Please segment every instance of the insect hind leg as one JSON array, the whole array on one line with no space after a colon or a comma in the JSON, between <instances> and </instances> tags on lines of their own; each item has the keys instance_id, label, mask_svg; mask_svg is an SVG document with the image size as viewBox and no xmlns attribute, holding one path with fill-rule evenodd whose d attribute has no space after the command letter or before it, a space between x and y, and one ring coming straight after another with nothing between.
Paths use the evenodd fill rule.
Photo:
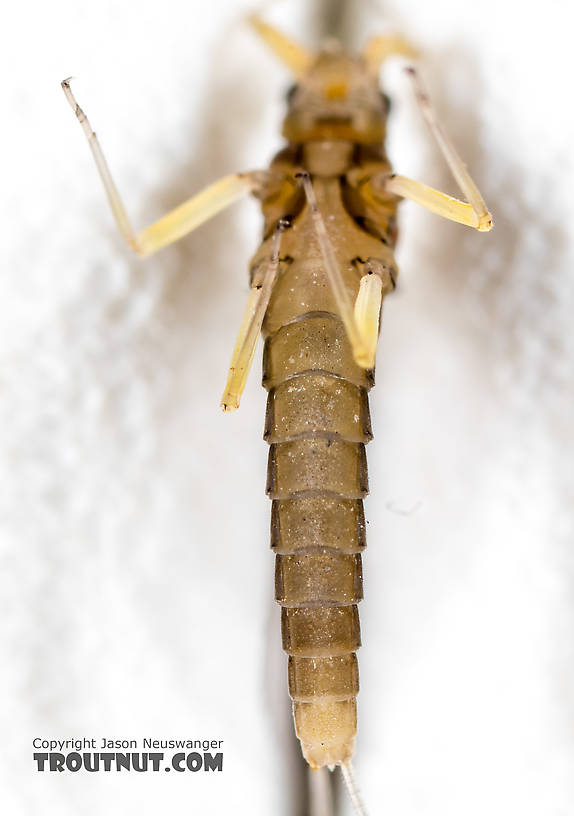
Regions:
<instances>
[{"instance_id":1,"label":"insect hind leg","mask_svg":"<svg viewBox=\"0 0 574 816\"><path fill-rule=\"evenodd\" d=\"M276 226L272 241L271 255L262 276L256 273L254 277L233 353L227 381L221 402L222 409L226 412L231 412L238 408L252 363L257 342L279 269L279 252L282 233L289 225L288 221L281 219Z\"/></svg>"},{"instance_id":2,"label":"insect hind leg","mask_svg":"<svg viewBox=\"0 0 574 816\"><path fill-rule=\"evenodd\" d=\"M310 209L315 231L323 259L327 276L332 292L357 364L364 368L369 368L369 353L366 347L365 341L358 327L352 303L346 290L345 283L330 239L322 216L319 210L310 175L306 172L301 172L295 175L302 183Z\"/></svg>"}]
</instances>

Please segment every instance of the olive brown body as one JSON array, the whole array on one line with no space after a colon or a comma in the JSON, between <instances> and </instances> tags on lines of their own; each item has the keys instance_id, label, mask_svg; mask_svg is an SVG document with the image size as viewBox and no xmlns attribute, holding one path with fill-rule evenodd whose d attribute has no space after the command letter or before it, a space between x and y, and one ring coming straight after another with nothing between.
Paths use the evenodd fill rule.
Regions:
<instances>
[{"instance_id":1,"label":"olive brown body","mask_svg":"<svg viewBox=\"0 0 574 816\"><path fill-rule=\"evenodd\" d=\"M134 233L95 134L65 79L61 85L88 139L119 230L130 247L144 258L184 236L242 196L251 192L260 199L265 220L263 242L251 264L251 287L221 403L226 412L239 406L260 330L265 338L263 384L269 392L264 436L270 445L267 492L272 501L271 545L276 554L276 598L282 608L282 644L289 658L289 689L293 702L296 731L310 767L341 765L357 812L363 812L354 786L351 759L356 731L356 699L359 687L356 652L360 645L358 604L362 597L361 553L365 546L363 499L368 492L365 445L372 437L367 394L373 383L382 298L394 288L397 272L394 259L396 207L403 196L442 216L486 232L492 227L492 218L474 182L438 122L413 67L409 68L423 114L466 200L462 201L392 172L383 148L389 103L378 82L379 67L388 56L417 54L401 37L386 34L371 40L356 58L330 39L313 55L252 14L250 22L297 79L288 93L283 132L287 145L274 159L269 170L232 174L213 183L140 232Z\"/></svg>"},{"instance_id":2,"label":"olive brown body","mask_svg":"<svg viewBox=\"0 0 574 816\"><path fill-rule=\"evenodd\" d=\"M329 286L309 207L299 198L296 177L298 171L310 172L318 206L325 222L350 296L354 302L367 261L375 258L388 273L383 280L384 292L394 287L394 273L391 231L395 202L379 200L378 220L380 235L368 230L352 210L353 188L348 179L362 178L355 145L343 142L323 142L283 151L272 166L294 181L262 206L267 217L266 234L270 235L278 217L289 217L291 224L281 243L280 271L263 325L264 343L263 386L269 391L264 435L270 446L266 492L272 500L271 545L276 555L275 596L282 608L282 642L289 659L289 691L293 701L296 730L306 759L312 767L340 765L352 756L356 729L356 698L359 688L356 652L361 643L357 603L362 599L361 553L365 546L365 524L362 500L368 492L365 445L372 437L367 394L374 381L372 371L357 366ZM367 174L389 168L382 154L374 158L370 150ZM252 276L269 256L269 239L265 240L253 263ZM293 161L291 174L286 165Z\"/></svg>"}]
</instances>

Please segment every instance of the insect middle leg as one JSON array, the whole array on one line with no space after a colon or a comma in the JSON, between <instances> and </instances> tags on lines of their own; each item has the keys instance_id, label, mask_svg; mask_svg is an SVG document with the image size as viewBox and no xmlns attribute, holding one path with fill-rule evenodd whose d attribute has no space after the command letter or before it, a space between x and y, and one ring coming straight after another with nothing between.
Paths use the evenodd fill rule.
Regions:
<instances>
[{"instance_id":1,"label":"insect middle leg","mask_svg":"<svg viewBox=\"0 0 574 816\"><path fill-rule=\"evenodd\" d=\"M491 230L493 224L491 215L476 185L461 158L441 126L427 94L424 90L416 69L412 67L407 69L414 82L416 96L426 122L442 153L461 191L468 201L461 201L421 183L400 175L375 176L371 182L375 190L380 185L383 190L414 201L441 216L474 228L482 232Z\"/></svg>"},{"instance_id":2,"label":"insect middle leg","mask_svg":"<svg viewBox=\"0 0 574 816\"><path fill-rule=\"evenodd\" d=\"M267 178L267 173L259 171L229 175L208 186L142 231L136 233L131 224L98 140L84 112L77 103L70 87L70 79L62 81L62 88L82 127L91 149L113 214L120 233L132 250L142 257L147 257L184 236L239 199L250 193L257 193L262 189Z\"/></svg>"}]
</instances>

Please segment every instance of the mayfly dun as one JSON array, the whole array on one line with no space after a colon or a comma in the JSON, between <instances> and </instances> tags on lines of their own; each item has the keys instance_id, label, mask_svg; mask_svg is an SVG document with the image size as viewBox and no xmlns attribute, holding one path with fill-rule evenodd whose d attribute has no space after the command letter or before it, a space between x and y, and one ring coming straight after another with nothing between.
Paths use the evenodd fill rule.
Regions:
<instances>
[{"instance_id":1,"label":"mayfly dun","mask_svg":"<svg viewBox=\"0 0 574 816\"><path fill-rule=\"evenodd\" d=\"M351 765L357 726L356 699L359 690L357 653L360 643L358 604L362 597L361 553L366 544L363 500L368 491L365 445L372 437L367 394L373 383L383 297L395 289L398 272L394 257L397 205L406 197L439 215L482 231L489 231L493 222L477 187L441 127L414 67L408 69L422 113L465 199L460 201L414 180L393 173L384 149L388 103L378 81L381 64L391 56L416 57L413 48L399 36L378 36L368 42L358 56L351 56L332 40L312 54L254 15L250 23L279 59L289 67L296 81L288 96L283 131L286 145L274 158L269 169L234 174L217 181L139 233L133 230L94 132L65 79L62 87L87 137L120 233L138 256L147 257L191 232L235 201L251 193L260 200L264 218L263 240L250 265L251 286L233 353L221 404L226 413L238 408L260 333L264 339L263 384L268 393L264 436L270 447L266 490L271 501L271 546L276 555L275 597L281 607L282 643L288 658L288 677L296 730L304 757L312 769L340 766L357 813L362 812Z\"/></svg>"}]
</instances>

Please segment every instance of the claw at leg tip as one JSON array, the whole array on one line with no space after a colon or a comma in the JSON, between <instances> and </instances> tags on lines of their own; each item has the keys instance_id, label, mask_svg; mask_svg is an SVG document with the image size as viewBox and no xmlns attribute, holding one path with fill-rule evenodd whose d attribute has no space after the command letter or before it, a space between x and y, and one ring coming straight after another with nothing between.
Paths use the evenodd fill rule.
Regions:
<instances>
[{"instance_id":1,"label":"claw at leg tip","mask_svg":"<svg viewBox=\"0 0 574 816\"><path fill-rule=\"evenodd\" d=\"M480 219L477 229L482 232L486 232L490 231L493 227L493 221L492 217L489 213L488 215Z\"/></svg>"}]
</instances>

